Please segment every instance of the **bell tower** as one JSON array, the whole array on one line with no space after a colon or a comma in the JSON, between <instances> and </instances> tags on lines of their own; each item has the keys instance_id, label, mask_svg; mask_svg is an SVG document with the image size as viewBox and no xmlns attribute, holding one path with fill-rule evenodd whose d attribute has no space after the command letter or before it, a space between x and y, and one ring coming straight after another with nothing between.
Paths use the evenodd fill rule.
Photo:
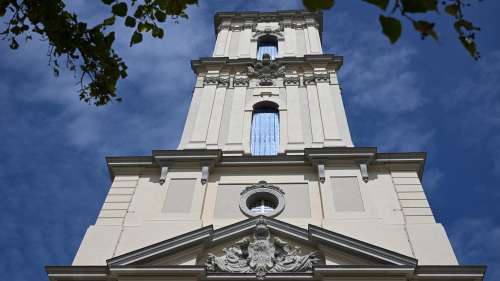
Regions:
<instances>
[{"instance_id":1,"label":"bell tower","mask_svg":"<svg viewBox=\"0 0 500 281\"><path fill-rule=\"evenodd\" d=\"M95 223L89 226L71 266L48 266L47 270L50 281L89 280L264 280L269 277L274 280L319 280L482 281L486 269L482 266L462 266L458 263L444 228L435 218L421 184L426 156L423 152L379 152L376 147L355 147L352 143L337 76L343 62L343 57L322 53L322 14L302 11L279 11L275 12L254 12L216 13L214 22L216 42L212 56L191 61L196 81L181 140L176 150L153 150L150 155L106 157L112 183Z\"/></svg>"},{"instance_id":2,"label":"bell tower","mask_svg":"<svg viewBox=\"0 0 500 281\"><path fill-rule=\"evenodd\" d=\"M180 144L178 149L217 149L242 155L248 154L271 155L299 153L306 148L341 147L353 147L341 97L341 93L336 74L342 64L342 57L323 54L321 44L322 14L292 11L273 14L259 13L218 13L215 17L215 25L217 40L212 57L192 61L192 67L197 76L197 80L190 109Z\"/></svg>"}]
</instances>

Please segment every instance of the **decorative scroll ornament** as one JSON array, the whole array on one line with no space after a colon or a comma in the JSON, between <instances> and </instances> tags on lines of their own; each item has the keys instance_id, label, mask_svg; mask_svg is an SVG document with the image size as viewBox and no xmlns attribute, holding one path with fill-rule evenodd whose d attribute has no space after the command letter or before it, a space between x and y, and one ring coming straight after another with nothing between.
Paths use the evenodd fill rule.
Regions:
<instances>
[{"instance_id":1,"label":"decorative scroll ornament","mask_svg":"<svg viewBox=\"0 0 500 281\"><path fill-rule=\"evenodd\" d=\"M273 79L281 77L284 77L285 73L285 66L278 62L271 60L270 54L263 54L262 61L258 61L253 65L249 65L247 68L247 73L248 77L253 78L259 79L260 81L259 85L264 86L273 86Z\"/></svg>"},{"instance_id":2,"label":"decorative scroll ornament","mask_svg":"<svg viewBox=\"0 0 500 281\"><path fill-rule=\"evenodd\" d=\"M213 85L221 87L228 87L229 85L229 77L207 76L209 77L205 77L203 82L205 86Z\"/></svg>"},{"instance_id":3,"label":"decorative scroll ornament","mask_svg":"<svg viewBox=\"0 0 500 281\"><path fill-rule=\"evenodd\" d=\"M322 74L316 74L305 76L304 77L304 85L313 85L317 83L330 83L330 75L326 73Z\"/></svg>"},{"instance_id":4,"label":"decorative scroll ornament","mask_svg":"<svg viewBox=\"0 0 500 281\"><path fill-rule=\"evenodd\" d=\"M282 32L280 32L284 29L280 28L273 29L269 28L266 28L262 30L254 28L252 37L252 41L257 41L259 37L263 36L264 35L271 35L275 36L279 41L284 40L284 36Z\"/></svg>"},{"instance_id":5,"label":"decorative scroll ornament","mask_svg":"<svg viewBox=\"0 0 500 281\"><path fill-rule=\"evenodd\" d=\"M237 78L234 78L233 81L233 85L234 87L241 86L248 86L249 82L249 79L245 77L241 77Z\"/></svg>"},{"instance_id":6,"label":"decorative scroll ornament","mask_svg":"<svg viewBox=\"0 0 500 281\"><path fill-rule=\"evenodd\" d=\"M293 76L291 77L285 77L283 81L283 82L285 86L290 85L294 85L298 86L300 83L300 78L297 76Z\"/></svg>"},{"instance_id":7,"label":"decorative scroll ornament","mask_svg":"<svg viewBox=\"0 0 500 281\"><path fill-rule=\"evenodd\" d=\"M271 238L269 230L265 222L259 221L256 226L254 231L253 240L247 237L224 249L225 255L217 256L209 253L206 264L207 271L212 272L251 273L255 273L258 279L262 280L267 273L290 272L306 272L311 271L313 266L319 262L316 252L312 252L306 255L300 255L300 247L297 246L293 247L286 242L276 237Z\"/></svg>"},{"instance_id":8,"label":"decorative scroll ornament","mask_svg":"<svg viewBox=\"0 0 500 281\"><path fill-rule=\"evenodd\" d=\"M248 186L239 194L243 195L253 190L260 189L267 189L274 190L282 194L285 194L283 190L280 187L273 185L270 184L265 181L261 180L256 184L249 186Z\"/></svg>"}]
</instances>

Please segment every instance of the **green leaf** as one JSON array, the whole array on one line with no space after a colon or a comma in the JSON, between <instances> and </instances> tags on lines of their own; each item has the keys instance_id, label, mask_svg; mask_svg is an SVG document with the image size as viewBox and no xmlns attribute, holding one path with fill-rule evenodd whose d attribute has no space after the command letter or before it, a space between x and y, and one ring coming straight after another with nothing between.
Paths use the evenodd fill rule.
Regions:
<instances>
[{"instance_id":1,"label":"green leaf","mask_svg":"<svg viewBox=\"0 0 500 281\"><path fill-rule=\"evenodd\" d=\"M392 44L393 44L398 40L401 35L402 31L402 27L400 22L399 20L392 17L386 17L382 15L380 15L379 20L382 27L382 29L383 33L387 36Z\"/></svg>"},{"instance_id":2,"label":"green leaf","mask_svg":"<svg viewBox=\"0 0 500 281\"><path fill-rule=\"evenodd\" d=\"M139 32L148 32L154 28L154 25L150 23L146 22L142 23L141 21L138 25L138 28L137 28Z\"/></svg>"},{"instance_id":3,"label":"green leaf","mask_svg":"<svg viewBox=\"0 0 500 281\"><path fill-rule=\"evenodd\" d=\"M164 35L164 30L161 28L157 27L155 28L154 28L152 32L152 36L155 37L162 39Z\"/></svg>"},{"instance_id":4,"label":"green leaf","mask_svg":"<svg viewBox=\"0 0 500 281\"><path fill-rule=\"evenodd\" d=\"M303 5L310 11L316 11L325 9L329 9L333 7L335 3L335 0L303 0Z\"/></svg>"},{"instance_id":5,"label":"green leaf","mask_svg":"<svg viewBox=\"0 0 500 281\"><path fill-rule=\"evenodd\" d=\"M123 17L127 14L128 7L126 3L122 2L120 3L118 3L112 6L112 13L118 16Z\"/></svg>"},{"instance_id":6,"label":"green leaf","mask_svg":"<svg viewBox=\"0 0 500 281\"><path fill-rule=\"evenodd\" d=\"M452 4L445 6L445 12L452 16L457 16L459 10L459 6L456 4Z\"/></svg>"},{"instance_id":7,"label":"green leaf","mask_svg":"<svg viewBox=\"0 0 500 281\"><path fill-rule=\"evenodd\" d=\"M14 50L17 49L18 49L19 45L15 39L16 38L12 38L11 42L9 46L10 48Z\"/></svg>"},{"instance_id":8,"label":"green leaf","mask_svg":"<svg viewBox=\"0 0 500 281\"><path fill-rule=\"evenodd\" d=\"M414 13L425 13L429 11L437 11L437 1L435 0L401 0L401 1L403 5L403 12Z\"/></svg>"},{"instance_id":9,"label":"green leaf","mask_svg":"<svg viewBox=\"0 0 500 281\"><path fill-rule=\"evenodd\" d=\"M114 24L115 22L115 16L110 16L112 17L108 18L103 21L103 25L110 26Z\"/></svg>"},{"instance_id":10,"label":"green leaf","mask_svg":"<svg viewBox=\"0 0 500 281\"><path fill-rule=\"evenodd\" d=\"M168 8L169 0L157 0L157 2L159 6L162 10L167 10Z\"/></svg>"},{"instance_id":11,"label":"green leaf","mask_svg":"<svg viewBox=\"0 0 500 281\"><path fill-rule=\"evenodd\" d=\"M474 59L478 59L480 56L475 43L473 39L463 36L459 36L460 41L464 47Z\"/></svg>"},{"instance_id":12,"label":"green leaf","mask_svg":"<svg viewBox=\"0 0 500 281\"><path fill-rule=\"evenodd\" d=\"M136 23L136 19L134 17L128 16L127 16L125 20L125 26L133 28L134 26L135 28Z\"/></svg>"},{"instance_id":13,"label":"green leaf","mask_svg":"<svg viewBox=\"0 0 500 281\"><path fill-rule=\"evenodd\" d=\"M4 1L0 2L0 17L4 16L6 12L7 8L10 3L7 1Z\"/></svg>"},{"instance_id":14,"label":"green leaf","mask_svg":"<svg viewBox=\"0 0 500 281\"><path fill-rule=\"evenodd\" d=\"M471 22L461 19L463 20L457 20L454 24L455 30L458 32L460 32L461 28L463 28L469 31L475 30L479 30L479 28L474 26L475 25Z\"/></svg>"},{"instance_id":15,"label":"green leaf","mask_svg":"<svg viewBox=\"0 0 500 281\"><path fill-rule=\"evenodd\" d=\"M134 17L138 19L142 17L143 15L144 17L145 10L145 6L143 5L139 5L136 10L134 14Z\"/></svg>"},{"instance_id":16,"label":"green leaf","mask_svg":"<svg viewBox=\"0 0 500 281\"><path fill-rule=\"evenodd\" d=\"M166 19L166 15L165 13L160 11L156 11L155 14L155 18L160 22L164 22Z\"/></svg>"},{"instance_id":17,"label":"green leaf","mask_svg":"<svg viewBox=\"0 0 500 281\"><path fill-rule=\"evenodd\" d=\"M362 0L366 2L374 5L385 11L388 5L389 1L390 0Z\"/></svg>"},{"instance_id":18,"label":"green leaf","mask_svg":"<svg viewBox=\"0 0 500 281\"><path fill-rule=\"evenodd\" d=\"M138 32L134 32L131 38L130 46L135 45L133 44L137 44L141 42L142 42L143 36L142 34Z\"/></svg>"},{"instance_id":19,"label":"green leaf","mask_svg":"<svg viewBox=\"0 0 500 281\"><path fill-rule=\"evenodd\" d=\"M110 32L105 38L105 44L107 49L110 48L113 43L115 39L115 32Z\"/></svg>"},{"instance_id":20,"label":"green leaf","mask_svg":"<svg viewBox=\"0 0 500 281\"><path fill-rule=\"evenodd\" d=\"M437 40L438 39L437 34L434 29L434 23L429 22L422 20L418 20L420 21L413 21L413 25L416 31L420 32L422 39L425 39L429 34L433 39Z\"/></svg>"},{"instance_id":21,"label":"green leaf","mask_svg":"<svg viewBox=\"0 0 500 281\"><path fill-rule=\"evenodd\" d=\"M102 0L103 3L107 5L113 4L112 3L116 0Z\"/></svg>"}]
</instances>

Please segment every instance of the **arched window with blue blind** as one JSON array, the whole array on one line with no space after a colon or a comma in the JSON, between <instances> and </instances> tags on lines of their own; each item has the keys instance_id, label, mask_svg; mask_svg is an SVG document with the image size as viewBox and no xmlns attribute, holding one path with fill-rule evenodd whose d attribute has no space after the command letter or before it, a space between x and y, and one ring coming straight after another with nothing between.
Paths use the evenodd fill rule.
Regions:
<instances>
[{"instance_id":1,"label":"arched window with blue blind","mask_svg":"<svg viewBox=\"0 0 500 281\"><path fill-rule=\"evenodd\" d=\"M258 60L262 60L264 54L266 54L266 53L270 55L270 59L273 60L277 57L278 51L278 45L277 38L274 36L268 35L260 38L259 37L258 43L257 58Z\"/></svg>"},{"instance_id":2,"label":"arched window with blue blind","mask_svg":"<svg viewBox=\"0 0 500 281\"><path fill-rule=\"evenodd\" d=\"M268 107L261 107L254 109L252 120L251 135L251 153L256 156L269 155L277 155L279 146L279 113L276 108Z\"/></svg>"}]
</instances>

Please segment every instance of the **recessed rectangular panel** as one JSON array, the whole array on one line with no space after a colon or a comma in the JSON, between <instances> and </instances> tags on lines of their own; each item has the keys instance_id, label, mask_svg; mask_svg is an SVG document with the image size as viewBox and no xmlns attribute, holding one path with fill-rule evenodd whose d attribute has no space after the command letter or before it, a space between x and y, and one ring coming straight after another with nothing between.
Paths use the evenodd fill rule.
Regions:
<instances>
[{"instance_id":1,"label":"recessed rectangular panel","mask_svg":"<svg viewBox=\"0 0 500 281\"><path fill-rule=\"evenodd\" d=\"M239 49L240 36L240 32L238 31L232 31L231 42L230 41L229 57L232 58L237 58Z\"/></svg>"},{"instance_id":2,"label":"recessed rectangular panel","mask_svg":"<svg viewBox=\"0 0 500 281\"><path fill-rule=\"evenodd\" d=\"M224 184L218 186L216 200L215 212L214 216L218 219L234 219L245 218L239 207L241 195L241 193L245 186L241 185L230 184L228 185Z\"/></svg>"},{"instance_id":3,"label":"recessed rectangular panel","mask_svg":"<svg viewBox=\"0 0 500 281\"><path fill-rule=\"evenodd\" d=\"M307 52L305 44L306 44L305 38L304 35L304 30L302 29L298 29L294 31L296 31L297 47L297 56L303 56Z\"/></svg>"},{"instance_id":4,"label":"recessed rectangular panel","mask_svg":"<svg viewBox=\"0 0 500 281\"><path fill-rule=\"evenodd\" d=\"M353 211L357 211L361 212L364 211L364 207L359 186L357 177L331 177L331 186L333 194L334 205L335 211L342 212Z\"/></svg>"},{"instance_id":5,"label":"recessed rectangular panel","mask_svg":"<svg viewBox=\"0 0 500 281\"><path fill-rule=\"evenodd\" d=\"M166 198L163 208L163 212L170 213L189 213L191 209L194 194L194 190L196 181L195 179L171 179L170 183L168 187Z\"/></svg>"},{"instance_id":6,"label":"recessed rectangular panel","mask_svg":"<svg viewBox=\"0 0 500 281\"><path fill-rule=\"evenodd\" d=\"M286 193L284 194L285 200L285 206L283 212L277 216L278 220L280 217L287 218L311 218L311 209L309 191L307 182L302 184L275 184L278 186Z\"/></svg>"}]
</instances>

